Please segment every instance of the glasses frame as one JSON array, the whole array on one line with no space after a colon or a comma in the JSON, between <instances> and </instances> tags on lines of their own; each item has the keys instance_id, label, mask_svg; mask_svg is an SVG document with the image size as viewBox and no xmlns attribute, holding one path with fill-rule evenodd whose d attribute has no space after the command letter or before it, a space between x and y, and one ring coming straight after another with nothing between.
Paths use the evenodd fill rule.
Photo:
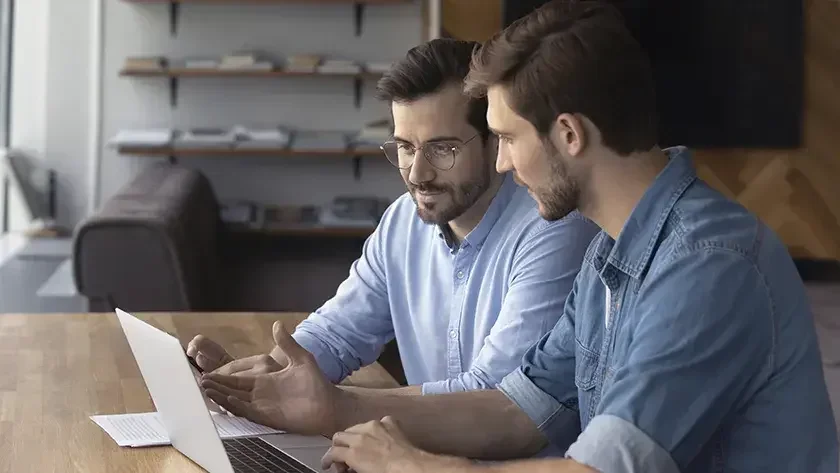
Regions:
<instances>
[{"instance_id":1,"label":"glasses frame","mask_svg":"<svg viewBox=\"0 0 840 473\"><path fill-rule=\"evenodd\" d=\"M434 164L426 151L426 147L430 144L435 144L448 143L453 140L429 142L423 143L419 148L415 148L415 153L414 160L408 165L402 168L398 163L394 163L389 157L388 154L385 150L385 146L393 144L399 144L405 142L397 141L392 139L385 142L379 146L389 163L401 170L411 169L417 157L417 151L421 151L425 159L432 167L441 171L446 171L451 170L454 166L458 155L461 149L478 136L481 134L477 133L465 141L458 139L459 143L450 147L453 155L452 162L450 166L446 168L442 168Z\"/></svg>"}]
</instances>

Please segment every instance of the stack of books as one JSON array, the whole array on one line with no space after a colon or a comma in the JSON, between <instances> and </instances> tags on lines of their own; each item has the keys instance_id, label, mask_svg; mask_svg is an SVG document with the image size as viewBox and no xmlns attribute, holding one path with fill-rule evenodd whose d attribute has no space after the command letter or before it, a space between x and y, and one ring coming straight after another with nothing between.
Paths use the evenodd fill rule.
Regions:
<instances>
[{"instance_id":1,"label":"stack of books","mask_svg":"<svg viewBox=\"0 0 840 473\"><path fill-rule=\"evenodd\" d=\"M257 53L249 52L240 52L227 55L222 57L218 67L221 69L234 70L273 70L275 66L271 61L262 59L260 57Z\"/></svg>"},{"instance_id":2,"label":"stack of books","mask_svg":"<svg viewBox=\"0 0 840 473\"><path fill-rule=\"evenodd\" d=\"M168 63L167 59L165 57L157 56L146 56L142 57L130 57L125 59L124 69L131 70L154 71L160 71L166 68Z\"/></svg>"},{"instance_id":3,"label":"stack of books","mask_svg":"<svg viewBox=\"0 0 840 473\"><path fill-rule=\"evenodd\" d=\"M321 62L322 57L318 55L308 55L294 55L288 58L284 69L289 72L304 73L314 73Z\"/></svg>"},{"instance_id":4,"label":"stack of books","mask_svg":"<svg viewBox=\"0 0 840 473\"><path fill-rule=\"evenodd\" d=\"M120 130L117 135L110 139L108 143L109 146L142 148L163 148L171 145L178 131L172 129L144 129L142 130Z\"/></svg>"},{"instance_id":5,"label":"stack of books","mask_svg":"<svg viewBox=\"0 0 840 473\"><path fill-rule=\"evenodd\" d=\"M317 72L324 74L357 74L361 72L361 67L356 62L348 60L338 59L329 59L320 64L317 68Z\"/></svg>"}]
</instances>

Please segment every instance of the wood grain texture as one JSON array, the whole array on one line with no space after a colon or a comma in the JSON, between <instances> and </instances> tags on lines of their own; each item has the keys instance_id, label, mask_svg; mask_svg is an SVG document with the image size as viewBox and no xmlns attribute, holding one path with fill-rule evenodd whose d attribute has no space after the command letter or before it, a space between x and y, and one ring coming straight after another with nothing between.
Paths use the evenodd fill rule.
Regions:
<instances>
[{"instance_id":1,"label":"wood grain texture","mask_svg":"<svg viewBox=\"0 0 840 473\"><path fill-rule=\"evenodd\" d=\"M803 147L793 150L758 150L754 149L696 150L696 162L700 177L726 195L737 200L757 215L780 235L795 257L840 259L840 36L836 33L840 20L840 2L833 0L804 0L805 28L805 82L803 120ZM495 11L502 2L495 0L492 8L471 0L448 0L443 2L445 23L448 33L457 38L484 40L490 36L499 23Z\"/></svg>"},{"instance_id":2,"label":"wood grain texture","mask_svg":"<svg viewBox=\"0 0 840 473\"><path fill-rule=\"evenodd\" d=\"M138 449L120 448L97 426L88 419L90 415L150 411L154 408L131 352L114 314L10 314L0 316L0 457L0 472L197 472L202 470L170 446ZM267 352L273 345L271 329L274 320L281 319L290 331L305 314L146 314L139 317L175 335L185 344L195 335L200 333L220 341L237 357ZM355 373L346 384L378 388L397 387L397 383L376 363Z\"/></svg>"}]
</instances>

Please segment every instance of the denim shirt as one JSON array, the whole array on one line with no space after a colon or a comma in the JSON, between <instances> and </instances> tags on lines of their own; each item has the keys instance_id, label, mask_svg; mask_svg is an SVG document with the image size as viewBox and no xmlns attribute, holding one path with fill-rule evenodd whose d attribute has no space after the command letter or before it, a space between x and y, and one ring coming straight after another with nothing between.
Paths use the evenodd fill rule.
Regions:
<instances>
[{"instance_id":1,"label":"denim shirt","mask_svg":"<svg viewBox=\"0 0 840 473\"><path fill-rule=\"evenodd\" d=\"M554 223L540 218L536 204L524 188L519 187L508 174L479 223L458 245L446 238L439 227L421 222L412 198L406 193L390 206L334 296L297 327L293 338L315 356L319 366L331 381L338 382L356 370L375 361L385 343L396 338L408 384L421 385L423 394L494 388L504 376L517 368L525 352L557 323L588 246L599 230L595 224L576 213Z\"/></svg>"},{"instance_id":2,"label":"denim shirt","mask_svg":"<svg viewBox=\"0 0 840 473\"><path fill-rule=\"evenodd\" d=\"M555 328L525 354L522 366L504 379L499 388L529 415L556 448L568 448L565 456L603 472L757 472L836 473L838 469L837 436L824 378L812 315L802 282L783 242L751 213L699 181L686 148L666 149L671 159L633 211L616 241L603 232L593 240L562 316Z\"/></svg>"}]
</instances>

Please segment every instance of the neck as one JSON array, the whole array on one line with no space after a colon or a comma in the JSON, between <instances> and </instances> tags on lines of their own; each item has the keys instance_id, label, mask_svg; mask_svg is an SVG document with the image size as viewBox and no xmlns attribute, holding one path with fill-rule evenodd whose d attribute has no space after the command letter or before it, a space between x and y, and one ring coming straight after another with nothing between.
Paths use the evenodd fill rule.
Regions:
<instances>
[{"instance_id":1,"label":"neck","mask_svg":"<svg viewBox=\"0 0 840 473\"><path fill-rule=\"evenodd\" d=\"M460 242L476 227L483 217L504 180L504 175L494 173L493 178L490 185L474 204L468 210L452 221L448 222L450 228L455 238Z\"/></svg>"},{"instance_id":2,"label":"neck","mask_svg":"<svg viewBox=\"0 0 840 473\"><path fill-rule=\"evenodd\" d=\"M632 212L661 171L668 164L668 156L657 147L652 150L640 153L634 153L629 156L612 156L604 158L602 165L593 170L588 187L589 192L582 198L581 212L614 239L617 239Z\"/></svg>"}]
</instances>

